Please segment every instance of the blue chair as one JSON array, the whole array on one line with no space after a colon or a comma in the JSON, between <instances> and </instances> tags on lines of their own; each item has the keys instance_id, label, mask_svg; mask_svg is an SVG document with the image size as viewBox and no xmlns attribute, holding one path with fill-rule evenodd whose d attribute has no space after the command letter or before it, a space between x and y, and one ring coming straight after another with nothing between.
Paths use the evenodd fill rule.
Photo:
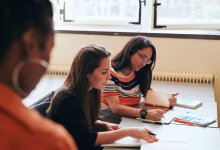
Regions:
<instances>
[{"instance_id":1,"label":"blue chair","mask_svg":"<svg viewBox=\"0 0 220 150\"><path fill-rule=\"evenodd\" d=\"M51 102L52 96L54 95L54 91L51 92L36 102L32 104L29 108L32 108L38 111L42 116L46 117L47 115L46 111L48 108Z\"/></svg>"}]
</instances>

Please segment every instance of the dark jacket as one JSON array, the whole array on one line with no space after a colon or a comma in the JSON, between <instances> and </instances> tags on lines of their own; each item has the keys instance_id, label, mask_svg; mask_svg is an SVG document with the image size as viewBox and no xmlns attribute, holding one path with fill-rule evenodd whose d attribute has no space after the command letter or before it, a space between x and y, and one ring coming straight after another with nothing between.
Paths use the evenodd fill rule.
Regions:
<instances>
[{"instance_id":1,"label":"dark jacket","mask_svg":"<svg viewBox=\"0 0 220 150\"><path fill-rule=\"evenodd\" d=\"M68 91L63 91L56 95L56 96L52 103L50 112L48 113L47 117L58 123L62 124L69 132L72 136L76 142L77 146L78 146L79 150L96 150L101 148L99 147L95 147L95 143L97 136L97 131L93 130L88 124L86 120L82 106L82 100L80 100L78 96L67 92Z\"/></svg>"}]
</instances>

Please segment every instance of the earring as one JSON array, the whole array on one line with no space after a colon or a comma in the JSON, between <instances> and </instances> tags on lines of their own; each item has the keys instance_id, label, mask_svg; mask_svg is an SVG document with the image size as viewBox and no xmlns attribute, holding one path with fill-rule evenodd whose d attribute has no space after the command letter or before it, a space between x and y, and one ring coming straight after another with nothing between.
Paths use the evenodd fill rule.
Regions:
<instances>
[{"instance_id":1,"label":"earring","mask_svg":"<svg viewBox=\"0 0 220 150\"><path fill-rule=\"evenodd\" d=\"M24 66L25 64L29 63L38 64L47 70L49 64L48 63L48 62L42 59L38 58L33 58L31 59L30 59L26 61L20 61L15 67L12 74L12 80L13 86L16 91L20 96L24 97L28 96L29 93L25 92L19 84L18 77L21 70Z\"/></svg>"}]
</instances>

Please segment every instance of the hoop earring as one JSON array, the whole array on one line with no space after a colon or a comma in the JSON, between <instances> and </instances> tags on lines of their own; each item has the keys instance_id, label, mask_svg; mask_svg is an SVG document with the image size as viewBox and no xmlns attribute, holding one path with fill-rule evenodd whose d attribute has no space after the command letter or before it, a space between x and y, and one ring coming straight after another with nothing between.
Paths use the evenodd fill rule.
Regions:
<instances>
[{"instance_id":1,"label":"hoop earring","mask_svg":"<svg viewBox=\"0 0 220 150\"><path fill-rule=\"evenodd\" d=\"M23 68L25 64L29 63L38 64L47 70L49 64L48 63L48 62L42 59L38 58L33 58L31 59L30 59L26 61L20 61L15 67L12 74L12 80L13 86L16 91L20 96L24 97L28 96L29 93L25 92L20 85L18 79L19 74L22 68L22 66Z\"/></svg>"}]
</instances>

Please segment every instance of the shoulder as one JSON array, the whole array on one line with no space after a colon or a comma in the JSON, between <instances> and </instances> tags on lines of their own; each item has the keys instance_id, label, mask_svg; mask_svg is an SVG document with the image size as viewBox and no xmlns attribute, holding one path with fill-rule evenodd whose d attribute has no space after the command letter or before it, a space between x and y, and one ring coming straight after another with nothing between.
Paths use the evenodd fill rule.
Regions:
<instances>
[{"instance_id":1,"label":"shoulder","mask_svg":"<svg viewBox=\"0 0 220 150\"><path fill-rule=\"evenodd\" d=\"M78 99L79 96L78 95L67 90L63 89L64 90L61 90L56 93L54 98L56 99L57 98L62 99L71 98Z\"/></svg>"},{"instance_id":2,"label":"shoulder","mask_svg":"<svg viewBox=\"0 0 220 150\"><path fill-rule=\"evenodd\" d=\"M81 102L79 96L76 94L69 92L65 90L58 92L55 96L53 102L54 103L57 105L60 104L70 103L74 103L77 104Z\"/></svg>"},{"instance_id":3,"label":"shoulder","mask_svg":"<svg viewBox=\"0 0 220 150\"><path fill-rule=\"evenodd\" d=\"M71 93L67 91L61 91L57 93L56 93L55 97L54 97L52 102L50 111L48 112L48 116L55 116L68 113L72 112L73 113L78 111L81 112L82 110L82 101L79 97L78 95Z\"/></svg>"}]
</instances>

